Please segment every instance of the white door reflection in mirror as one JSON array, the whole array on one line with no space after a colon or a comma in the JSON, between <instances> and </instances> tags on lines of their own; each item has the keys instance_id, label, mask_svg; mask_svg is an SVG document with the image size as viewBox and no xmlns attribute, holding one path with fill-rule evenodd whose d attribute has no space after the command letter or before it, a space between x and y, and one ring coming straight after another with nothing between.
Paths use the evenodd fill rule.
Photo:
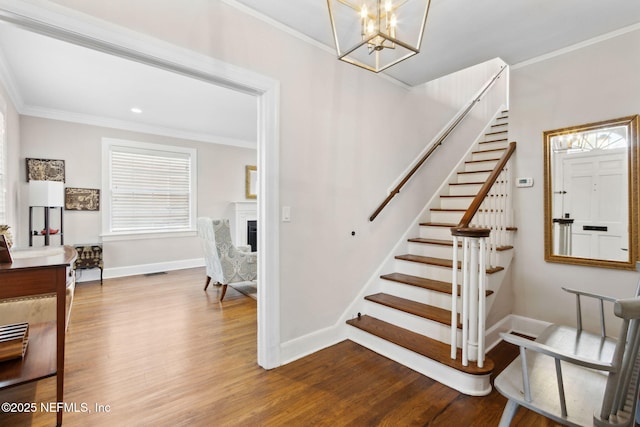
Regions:
<instances>
[{"instance_id":1,"label":"white door reflection in mirror","mask_svg":"<svg viewBox=\"0 0 640 427\"><path fill-rule=\"evenodd\" d=\"M545 132L545 260L551 261L625 268L632 268L635 258L637 237L635 223L635 205L631 202L637 195L633 167L636 163L637 137L637 116Z\"/></svg>"}]
</instances>

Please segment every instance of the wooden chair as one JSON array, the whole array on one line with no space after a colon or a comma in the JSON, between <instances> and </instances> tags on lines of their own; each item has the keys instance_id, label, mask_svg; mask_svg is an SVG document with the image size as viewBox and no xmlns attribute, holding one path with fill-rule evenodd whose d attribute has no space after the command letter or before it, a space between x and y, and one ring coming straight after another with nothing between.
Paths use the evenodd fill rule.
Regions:
<instances>
[{"instance_id":1,"label":"wooden chair","mask_svg":"<svg viewBox=\"0 0 640 427\"><path fill-rule=\"evenodd\" d=\"M639 287L634 298L619 299L563 288L566 292L576 294L578 323L576 328L554 325L547 327L535 341L508 334L501 334L504 340L520 347L520 355L495 380L495 387L503 395L509 399L502 415L500 427L509 426L520 405L562 424L572 426L633 426L638 395L638 382L640 367L638 352L640 341L640 306ZM593 298L599 301L601 330L599 335L582 330L581 297ZM613 303L614 314L623 320L617 340L606 337L604 314L605 302Z\"/></svg>"}]
</instances>

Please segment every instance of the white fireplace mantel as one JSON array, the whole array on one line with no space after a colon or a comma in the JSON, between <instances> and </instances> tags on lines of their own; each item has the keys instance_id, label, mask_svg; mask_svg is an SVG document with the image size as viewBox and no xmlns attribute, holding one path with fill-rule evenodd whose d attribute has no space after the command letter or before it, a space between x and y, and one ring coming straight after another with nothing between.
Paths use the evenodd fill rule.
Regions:
<instances>
[{"instance_id":1,"label":"white fireplace mantel","mask_svg":"<svg viewBox=\"0 0 640 427\"><path fill-rule=\"evenodd\" d=\"M238 202L231 202L233 214L231 218L231 232L234 239L234 245L248 245L247 232L247 221L257 220L257 202L253 201L242 201Z\"/></svg>"}]
</instances>

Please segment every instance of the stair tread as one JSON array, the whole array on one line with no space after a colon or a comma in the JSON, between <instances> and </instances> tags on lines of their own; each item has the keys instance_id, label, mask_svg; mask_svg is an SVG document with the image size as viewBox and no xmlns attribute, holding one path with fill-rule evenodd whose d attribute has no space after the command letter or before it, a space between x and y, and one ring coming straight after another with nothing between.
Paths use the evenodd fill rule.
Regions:
<instances>
[{"instance_id":1,"label":"stair tread","mask_svg":"<svg viewBox=\"0 0 640 427\"><path fill-rule=\"evenodd\" d=\"M443 212L466 212L467 209L454 209L436 208L430 208L430 211Z\"/></svg>"},{"instance_id":2,"label":"stair tread","mask_svg":"<svg viewBox=\"0 0 640 427\"><path fill-rule=\"evenodd\" d=\"M421 226L426 226L441 227L445 227L452 228L457 226L457 224L449 223L428 222L427 222L425 222L418 224Z\"/></svg>"},{"instance_id":3,"label":"stair tread","mask_svg":"<svg viewBox=\"0 0 640 427\"><path fill-rule=\"evenodd\" d=\"M504 142L508 141L508 138L502 138L493 140L485 141L480 141L479 144L485 144L497 142Z\"/></svg>"},{"instance_id":4,"label":"stair tread","mask_svg":"<svg viewBox=\"0 0 640 427\"><path fill-rule=\"evenodd\" d=\"M466 174L483 173L490 173L493 171L491 170L479 170L477 171L461 171L456 173L459 174Z\"/></svg>"},{"instance_id":5,"label":"stair tread","mask_svg":"<svg viewBox=\"0 0 640 427\"><path fill-rule=\"evenodd\" d=\"M446 325L451 325L451 311L437 307L407 299L383 293L378 293L371 295L365 296L365 299L394 309L408 313ZM458 314L457 326L460 330L461 328L460 316Z\"/></svg>"},{"instance_id":6,"label":"stair tread","mask_svg":"<svg viewBox=\"0 0 640 427\"><path fill-rule=\"evenodd\" d=\"M473 151L472 154L477 154L488 153L492 152L501 151L501 152L506 151L506 148L496 148L494 149L490 149Z\"/></svg>"},{"instance_id":7,"label":"stair tread","mask_svg":"<svg viewBox=\"0 0 640 427\"><path fill-rule=\"evenodd\" d=\"M453 268L453 261L450 259L432 257L410 254L406 254L402 255L395 256L396 259L425 264L439 266L449 268ZM493 266L486 269L486 274L492 274L505 269L499 266ZM460 269L461 263L459 260L457 268Z\"/></svg>"},{"instance_id":8,"label":"stair tread","mask_svg":"<svg viewBox=\"0 0 640 427\"><path fill-rule=\"evenodd\" d=\"M429 290L451 295L452 293L452 288L451 283L410 275L396 272L380 276L383 279L412 286L418 287ZM457 285L457 295L461 295L461 286ZM486 294L488 296L494 293L493 291L487 289Z\"/></svg>"},{"instance_id":9,"label":"stair tread","mask_svg":"<svg viewBox=\"0 0 640 427\"><path fill-rule=\"evenodd\" d=\"M453 246L453 240L436 239L426 238L421 238L412 238L408 239L409 242L416 243L429 244L436 245L449 246ZM513 246L509 245L500 246L495 249L498 251L502 251L506 250L513 249ZM458 242L458 246L461 246L462 242Z\"/></svg>"},{"instance_id":10,"label":"stair tread","mask_svg":"<svg viewBox=\"0 0 640 427\"><path fill-rule=\"evenodd\" d=\"M497 162L501 159L491 158L493 159L485 159L475 160L465 161L465 164L479 163L488 162Z\"/></svg>"},{"instance_id":11,"label":"stair tread","mask_svg":"<svg viewBox=\"0 0 640 427\"><path fill-rule=\"evenodd\" d=\"M410 285L430 290L439 291L437 292L452 294L451 283L444 282L435 280L396 272L397 273L392 273L381 276L383 279L396 282Z\"/></svg>"},{"instance_id":12,"label":"stair tread","mask_svg":"<svg viewBox=\"0 0 640 427\"><path fill-rule=\"evenodd\" d=\"M416 243L430 244L435 245L450 246L454 245L452 240L439 239L425 238L416 237L418 238L412 238L408 239L409 242ZM461 246L461 240L458 244L458 246Z\"/></svg>"},{"instance_id":13,"label":"stair tread","mask_svg":"<svg viewBox=\"0 0 640 427\"><path fill-rule=\"evenodd\" d=\"M469 362L469 366L463 366L461 362L462 358L460 349L458 349L458 356L455 360L451 358L451 349L449 345L383 321L370 316L364 315L346 322L348 324L383 339L450 367L469 374L478 375L486 375L491 373L494 368L494 364L491 359L485 358L483 368L479 368L475 362Z\"/></svg>"}]
</instances>

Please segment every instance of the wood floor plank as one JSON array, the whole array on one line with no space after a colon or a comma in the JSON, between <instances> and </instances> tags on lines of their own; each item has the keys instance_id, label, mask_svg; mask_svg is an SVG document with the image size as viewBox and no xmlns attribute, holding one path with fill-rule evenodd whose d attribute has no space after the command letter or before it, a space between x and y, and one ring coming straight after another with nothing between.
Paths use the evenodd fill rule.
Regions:
<instances>
[{"instance_id":1,"label":"wood floor plank","mask_svg":"<svg viewBox=\"0 0 640 427\"><path fill-rule=\"evenodd\" d=\"M78 284L67 335L65 390L65 404L77 404L78 412L65 412L63 426L75 427L130 426L330 426L421 425L440 426L463 425L458 420L482 419L486 426L497 425L505 399L494 391L487 397L467 397L350 341L345 341L284 366L267 371L256 364L256 302L230 288L222 304L217 301L217 287L203 292L204 269L196 268L159 275L104 280L103 286L96 282ZM55 378L0 391L0 402L50 403L55 401ZM55 414L38 411L33 414L0 414L0 427L55 426ZM545 425L545 419L526 410L520 410L516 417L517 425ZM95 404L109 405L109 412L96 413ZM89 412L82 412L81 403L87 404Z\"/></svg>"}]
</instances>

